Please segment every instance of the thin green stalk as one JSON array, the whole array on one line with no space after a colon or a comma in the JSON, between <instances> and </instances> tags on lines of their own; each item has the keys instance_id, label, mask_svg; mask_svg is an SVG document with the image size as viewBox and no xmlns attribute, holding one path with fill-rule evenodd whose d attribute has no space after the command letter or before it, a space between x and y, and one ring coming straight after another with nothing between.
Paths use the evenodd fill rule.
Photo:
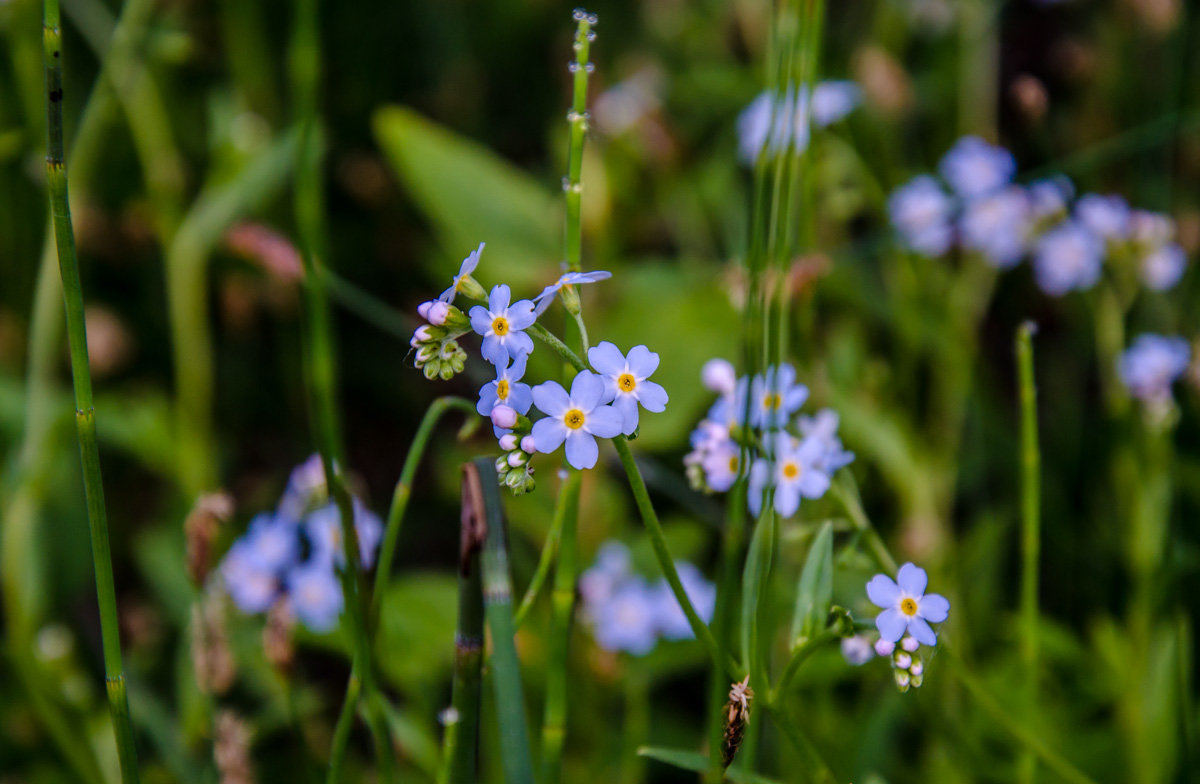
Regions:
<instances>
[{"instance_id":1,"label":"thin green stalk","mask_svg":"<svg viewBox=\"0 0 1200 784\"><path fill-rule=\"evenodd\" d=\"M843 470L835 478L832 485L832 493L842 506L854 529L866 544L869 553L883 571L890 575L895 575L898 569L896 562L876 530L866 516L851 475Z\"/></svg>"},{"instance_id":2,"label":"thin green stalk","mask_svg":"<svg viewBox=\"0 0 1200 784\"><path fill-rule=\"evenodd\" d=\"M484 646L482 587L480 552L484 544L483 534L474 515L463 514L460 541L459 572L459 594L451 709L445 722L442 762L437 778L438 784L469 784L477 780L482 670Z\"/></svg>"},{"instance_id":3,"label":"thin green stalk","mask_svg":"<svg viewBox=\"0 0 1200 784\"><path fill-rule=\"evenodd\" d=\"M1021 629L1019 636L1026 694L1026 709L1030 718L1037 717L1038 639L1038 576L1040 549L1040 467L1032 338L1037 326L1027 321L1018 330L1016 341L1021 419L1022 510ZM1024 784L1032 784L1036 776L1036 758L1027 750L1018 760L1018 780Z\"/></svg>"},{"instance_id":4,"label":"thin green stalk","mask_svg":"<svg viewBox=\"0 0 1200 784\"><path fill-rule=\"evenodd\" d=\"M790 689L792 682L805 662L824 645L839 640L841 636L840 631L833 629L826 629L809 639L794 649L777 684L772 691L770 701L776 701L785 697Z\"/></svg>"},{"instance_id":5,"label":"thin green stalk","mask_svg":"<svg viewBox=\"0 0 1200 784\"><path fill-rule=\"evenodd\" d=\"M416 473L434 431L442 416L456 409L462 411L469 419L464 428L476 426L481 420L475 417L475 407L469 400L457 397L441 397L432 402L421 420L404 462L400 476L394 489L370 598L369 627L372 633L377 627L382 598L391 573L391 567Z\"/></svg>"},{"instance_id":6,"label":"thin green stalk","mask_svg":"<svg viewBox=\"0 0 1200 784\"><path fill-rule=\"evenodd\" d=\"M336 723L332 740L327 779L328 784L333 784L340 780L340 772L343 766L349 738L361 689L361 680L357 673L357 668L353 668L348 679L344 700Z\"/></svg>"},{"instance_id":7,"label":"thin green stalk","mask_svg":"<svg viewBox=\"0 0 1200 784\"><path fill-rule=\"evenodd\" d=\"M107 694L115 732L123 782L138 782L137 761L123 670L114 582L100 464L97 444L82 290L69 205L63 136L62 38L58 0L45 0L43 24L47 102L47 176L56 245L62 281L76 405L76 425L80 449L100 616Z\"/></svg>"},{"instance_id":8,"label":"thin green stalk","mask_svg":"<svg viewBox=\"0 0 1200 784\"><path fill-rule=\"evenodd\" d=\"M542 738L542 753L541 784L554 784L561 777L561 763L566 731L569 641L574 607L578 557L576 540L582 471L567 469L568 473L560 492L555 516L562 521L561 534L554 583L551 596L552 610L547 667L546 694Z\"/></svg>"},{"instance_id":9,"label":"thin green stalk","mask_svg":"<svg viewBox=\"0 0 1200 784\"><path fill-rule=\"evenodd\" d=\"M622 730L623 742L619 780L620 784L640 784L645 776L645 764L643 759L637 752L642 740L649 735L651 716L650 693L650 677L648 672L635 661L630 661L630 669L624 682L624 718Z\"/></svg>"},{"instance_id":10,"label":"thin green stalk","mask_svg":"<svg viewBox=\"0 0 1200 784\"><path fill-rule=\"evenodd\" d=\"M543 326L536 323L526 330L532 336L544 342L564 360L577 370L582 370L590 368L575 352Z\"/></svg>"},{"instance_id":11,"label":"thin green stalk","mask_svg":"<svg viewBox=\"0 0 1200 784\"><path fill-rule=\"evenodd\" d=\"M573 77L573 94L572 107L568 115L569 135L568 173L564 183L566 210L565 240L568 270L575 271L581 270L582 244L581 215L582 189L581 178L584 142L588 121L587 107L588 75L592 67L589 61L590 42L595 38L591 29L596 23L596 17L579 8L574 15L577 25L573 46L576 56L570 67Z\"/></svg>"},{"instance_id":12,"label":"thin green stalk","mask_svg":"<svg viewBox=\"0 0 1200 784\"><path fill-rule=\"evenodd\" d=\"M474 525L486 529L480 532L485 542L482 557L484 612L492 643L490 670L493 683L501 747L502 764L505 784L531 784L533 780L524 697L518 658L515 646L511 599L512 593L507 553L506 534L502 504L492 458L483 457L463 466L464 516L471 515Z\"/></svg>"},{"instance_id":13,"label":"thin green stalk","mask_svg":"<svg viewBox=\"0 0 1200 784\"><path fill-rule=\"evenodd\" d=\"M740 477L730 491L726 526L721 545L721 558L712 628L718 647L716 661L724 661L730 656L729 643L734 623L734 613L738 579L738 569L745 546L746 494L747 486L746 477ZM724 731L724 705L731 685L723 668L718 666L713 668L710 675L709 696L709 766L704 777L706 781L714 784L723 780L722 738Z\"/></svg>"},{"instance_id":14,"label":"thin green stalk","mask_svg":"<svg viewBox=\"0 0 1200 784\"><path fill-rule=\"evenodd\" d=\"M300 253L304 264L305 364L311 413L328 489L339 511L345 567L340 572L346 610L346 623L355 651L353 668L361 680L367 723L373 737L382 780L387 782L393 779L392 747L377 696L366 619L367 586L359 564L359 544L354 521L353 504L342 474L345 462L341 426L336 403L337 370L333 343L331 311L325 285L325 231L322 189L318 99L321 65L318 0L301 0L298 4L288 52L289 68L300 138L298 149L294 202ZM339 780L341 752L335 748L329 772L330 782Z\"/></svg>"},{"instance_id":15,"label":"thin green stalk","mask_svg":"<svg viewBox=\"0 0 1200 784\"><path fill-rule=\"evenodd\" d=\"M640 514L651 540L653 550L666 579L676 599L684 613L695 636L705 647L718 670L724 670L731 680L740 681L746 676L743 668L731 655L721 656L719 647L709 627L699 616L684 589L642 476L624 436L618 436L612 440L625 471Z\"/></svg>"},{"instance_id":16,"label":"thin green stalk","mask_svg":"<svg viewBox=\"0 0 1200 784\"><path fill-rule=\"evenodd\" d=\"M537 566L514 617L514 626L519 629L527 617L536 599L548 578L550 570L554 563L566 518L566 512L561 493L568 487L564 484L557 503L549 532L543 546Z\"/></svg>"}]
</instances>

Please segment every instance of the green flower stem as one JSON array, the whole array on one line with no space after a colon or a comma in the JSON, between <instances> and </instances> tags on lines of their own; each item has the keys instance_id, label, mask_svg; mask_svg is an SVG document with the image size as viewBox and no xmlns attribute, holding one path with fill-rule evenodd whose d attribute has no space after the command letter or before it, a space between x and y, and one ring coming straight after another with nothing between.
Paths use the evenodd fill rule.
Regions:
<instances>
[{"instance_id":1,"label":"green flower stem","mask_svg":"<svg viewBox=\"0 0 1200 784\"><path fill-rule=\"evenodd\" d=\"M512 594L507 553L506 535L502 504L492 458L482 457L463 466L464 516L469 515L484 543L482 558L484 612L492 643L492 649L489 669L493 683L500 739L503 772L505 784L531 784L533 780L524 698L518 659L515 646L511 599Z\"/></svg>"},{"instance_id":2,"label":"green flower stem","mask_svg":"<svg viewBox=\"0 0 1200 784\"><path fill-rule=\"evenodd\" d=\"M543 326L536 323L526 330L530 335L544 342L564 360L577 370L589 369L589 365L582 360L575 352Z\"/></svg>"},{"instance_id":3,"label":"green flower stem","mask_svg":"<svg viewBox=\"0 0 1200 784\"><path fill-rule=\"evenodd\" d=\"M349 738L361 690L361 681L356 666L349 676L342 707L334 730L331 747L326 784L336 784L340 779L340 772L343 766Z\"/></svg>"},{"instance_id":4,"label":"green flower stem","mask_svg":"<svg viewBox=\"0 0 1200 784\"><path fill-rule=\"evenodd\" d=\"M541 552L538 564L514 617L514 626L519 629L527 617L537 597L549 576L550 569L553 565L568 514L565 495L571 485L569 481L563 483L555 508L551 526ZM574 492L578 495L578 486Z\"/></svg>"},{"instance_id":5,"label":"green flower stem","mask_svg":"<svg viewBox=\"0 0 1200 784\"><path fill-rule=\"evenodd\" d=\"M587 104L590 40L594 35L591 30L596 18L583 11L576 11L577 28L574 41L576 57L572 64L573 78L573 98L571 111L568 115L569 135L568 173L564 185L566 205L566 242L567 266L570 271L580 271L582 254L581 208L582 196L581 178L584 141L588 123Z\"/></svg>"},{"instance_id":6,"label":"green flower stem","mask_svg":"<svg viewBox=\"0 0 1200 784\"><path fill-rule=\"evenodd\" d=\"M659 520L650 500L647 488L625 437L619 436L612 440L625 471L639 511L651 540L652 546L662 571L689 623L695 636L705 647L718 670L723 670L732 681L740 681L746 676L741 665L729 654L721 655L720 648L708 626L699 616L687 595L678 574L674 560L669 551Z\"/></svg>"},{"instance_id":7,"label":"green flower stem","mask_svg":"<svg viewBox=\"0 0 1200 784\"><path fill-rule=\"evenodd\" d=\"M947 670L958 679L980 708L1027 749L1041 759L1048 768L1064 780L1078 784L1097 784L1094 780L1085 774L1051 748L1024 722L1013 718L1008 712L969 671L960 658L950 649L943 645L938 645L939 657L945 662Z\"/></svg>"},{"instance_id":8,"label":"green flower stem","mask_svg":"<svg viewBox=\"0 0 1200 784\"><path fill-rule=\"evenodd\" d=\"M554 582L551 596L552 613L549 637L545 707L542 734L542 763L540 784L555 784L561 776L562 752L565 740L566 728L568 681L568 652L574 607L578 557L576 540L582 471L567 469L567 477L563 482L556 508L556 522L560 521L561 531Z\"/></svg>"},{"instance_id":9,"label":"green flower stem","mask_svg":"<svg viewBox=\"0 0 1200 784\"><path fill-rule=\"evenodd\" d=\"M353 505L342 474L345 465L341 428L336 403L336 365L332 334L331 313L324 274L325 230L321 175L321 142L319 130L318 97L321 63L318 0L299 0L287 56L300 137L295 174L295 209L300 251L305 271L303 290L306 347L305 366L312 419L327 485L339 511L345 567L340 572L346 610L346 624L354 650L353 674L359 676L368 726L373 736L382 780L387 783L393 779L391 743L377 697L366 620L366 582L359 565L359 544L354 522ZM329 771L329 782L339 781L344 753L335 747Z\"/></svg>"},{"instance_id":10,"label":"green flower stem","mask_svg":"<svg viewBox=\"0 0 1200 784\"><path fill-rule=\"evenodd\" d=\"M869 553L883 571L890 575L896 575L898 568L896 562L876 530L866 516L851 475L847 471L843 471L833 480L832 493L842 506L854 528L866 545Z\"/></svg>"},{"instance_id":11,"label":"green flower stem","mask_svg":"<svg viewBox=\"0 0 1200 784\"><path fill-rule=\"evenodd\" d=\"M1021 419L1022 529L1021 544L1022 564L1019 648L1024 672L1023 679L1026 691L1026 709L1031 718L1037 716L1038 643L1038 574L1040 550L1040 465L1032 339L1036 326L1027 321L1018 329L1015 348L1017 357ZM1036 758L1027 750L1018 760L1018 782L1032 784L1036 775Z\"/></svg>"},{"instance_id":12,"label":"green flower stem","mask_svg":"<svg viewBox=\"0 0 1200 784\"><path fill-rule=\"evenodd\" d=\"M469 784L477 780L481 689L484 646L482 587L480 552L484 544L479 527L474 524L475 518L464 515L460 540L458 617L457 621L451 710L445 724L442 761L436 780L438 784Z\"/></svg>"},{"instance_id":13,"label":"green flower stem","mask_svg":"<svg viewBox=\"0 0 1200 784\"><path fill-rule=\"evenodd\" d=\"M57 0L45 0L43 29L47 102L47 151L46 162L51 214L62 282L76 406L76 423L82 465L100 617L107 694L116 737L123 782L138 782L137 760L123 670L114 582L100 464L97 444L82 290L69 205L63 134L62 41L60 12Z\"/></svg>"},{"instance_id":14,"label":"green flower stem","mask_svg":"<svg viewBox=\"0 0 1200 784\"><path fill-rule=\"evenodd\" d=\"M416 472L438 423L444 415L454 410L462 411L468 418L465 428L474 429L482 420L476 417L475 407L469 400L457 397L441 397L432 402L421 420L403 465L399 479L394 489L370 598L369 628L372 633L377 626L383 594L391 574L391 568L399 538L403 519L409 501Z\"/></svg>"},{"instance_id":15,"label":"green flower stem","mask_svg":"<svg viewBox=\"0 0 1200 784\"><path fill-rule=\"evenodd\" d=\"M769 698L772 702L783 698L788 692L794 679L799 672L802 666L815 652L828 643L839 640L841 636L836 630L826 629L794 648L777 685L773 688Z\"/></svg>"}]
</instances>

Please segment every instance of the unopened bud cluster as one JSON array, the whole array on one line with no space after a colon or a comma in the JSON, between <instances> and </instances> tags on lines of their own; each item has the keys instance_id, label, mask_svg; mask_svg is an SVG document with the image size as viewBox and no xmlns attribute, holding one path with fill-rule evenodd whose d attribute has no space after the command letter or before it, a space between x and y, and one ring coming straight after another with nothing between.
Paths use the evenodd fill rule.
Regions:
<instances>
[{"instance_id":1,"label":"unopened bud cluster","mask_svg":"<svg viewBox=\"0 0 1200 784\"><path fill-rule=\"evenodd\" d=\"M499 438L499 444L504 453L495 462L499 483L508 488L513 495L519 495L532 491L536 485L531 459L535 449L534 441L531 435L520 436L515 433L509 433Z\"/></svg>"},{"instance_id":2,"label":"unopened bud cluster","mask_svg":"<svg viewBox=\"0 0 1200 784\"><path fill-rule=\"evenodd\" d=\"M430 381L437 378L447 381L463 371L468 356L456 339L470 330L470 322L464 313L453 305L439 300L433 300L418 306L418 313L428 322L415 330L409 345L415 350L415 364Z\"/></svg>"},{"instance_id":3,"label":"unopened bud cluster","mask_svg":"<svg viewBox=\"0 0 1200 784\"><path fill-rule=\"evenodd\" d=\"M923 684L924 662L919 653L920 643L910 635L905 635L898 644L881 639L875 643L876 653L882 657L889 657L893 668L893 674L897 687L901 693L907 692L910 687L918 688Z\"/></svg>"}]
</instances>

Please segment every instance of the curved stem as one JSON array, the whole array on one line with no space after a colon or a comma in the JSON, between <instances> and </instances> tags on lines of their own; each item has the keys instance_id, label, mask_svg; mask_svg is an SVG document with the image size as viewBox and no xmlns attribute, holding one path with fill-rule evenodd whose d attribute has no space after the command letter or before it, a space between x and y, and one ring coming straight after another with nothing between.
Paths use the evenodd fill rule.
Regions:
<instances>
[{"instance_id":1,"label":"curved stem","mask_svg":"<svg viewBox=\"0 0 1200 784\"><path fill-rule=\"evenodd\" d=\"M802 665L823 645L838 640L841 636L836 630L826 629L794 649L777 684L772 691L771 700L782 698L789 690L792 682L800 670Z\"/></svg>"},{"instance_id":2,"label":"curved stem","mask_svg":"<svg viewBox=\"0 0 1200 784\"><path fill-rule=\"evenodd\" d=\"M369 627L372 632L377 625L383 594L389 578L403 519L410 497L415 474L427 448L434 429L444 415L456 409L471 417L476 413L473 405L467 399L456 397L443 397L435 400L430 404L417 429L394 490L378 561L370 600ZM477 424L479 420L469 420L469 424Z\"/></svg>"},{"instance_id":3,"label":"curved stem","mask_svg":"<svg viewBox=\"0 0 1200 784\"><path fill-rule=\"evenodd\" d=\"M579 356L556 336L540 324L535 324L527 329L529 334L545 343L558 354L562 359L570 364L577 370L589 369L589 365L582 360Z\"/></svg>"},{"instance_id":4,"label":"curved stem","mask_svg":"<svg viewBox=\"0 0 1200 784\"><path fill-rule=\"evenodd\" d=\"M1038 569L1040 549L1040 457L1038 437L1032 337L1037 327L1027 321L1018 331L1016 342L1021 417L1022 523L1021 551L1022 555L1020 617L1021 621L1020 650L1024 673L1026 708L1031 718L1037 715L1038 631ZM1018 781L1030 784L1035 780L1036 764L1034 756L1028 751L1018 759Z\"/></svg>"},{"instance_id":5,"label":"curved stem","mask_svg":"<svg viewBox=\"0 0 1200 784\"><path fill-rule=\"evenodd\" d=\"M647 488L624 436L618 436L612 440L625 471L637 506L650 537L653 549L662 571L689 623L695 636L705 647L717 668L725 671L731 680L740 681L746 676L743 668L731 655L721 656L720 648L707 624L699 617L684 588L666 542L659 520L650 500Z\"/></svg>"},{"instance_id":6,"label":"curved stem","mask_svg":"<svg viewBox=\"0 0 1200 784\"><path fill-rule=\"evenodd\" d=\"M567 516L563 497L569 485L564 482L555 510L550 529L542 549L537 566L514 617L514 626L519 629L528 615L537 597L549 576L550 569L554 562Z\"/></svg>"}]
</instances>

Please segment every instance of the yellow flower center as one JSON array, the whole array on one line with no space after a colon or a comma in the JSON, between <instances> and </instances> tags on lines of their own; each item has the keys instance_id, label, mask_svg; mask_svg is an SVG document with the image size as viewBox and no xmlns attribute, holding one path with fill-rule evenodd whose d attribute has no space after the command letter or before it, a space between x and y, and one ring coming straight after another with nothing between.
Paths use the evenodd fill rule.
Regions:
<instances>
[{"instance_id":1,"label":"yellow flower center","mask_svg":"<svg viewBox=\"0 0 1200 784\"><path fill-rule=\"evenodd\" d=\"M798 464L791 462L786 462L782 468L783 477L789 480L793 480L799 476L800 470Z\"/></svg>"},{"instance_id":2,"label":"yellow flower center","mask_svg":"<svg viewBox=\"0 0 1200 784\"><path fill-rule=\"evenodd\" d=\"M501 400L506 400L509 395L510 389L510 385L508 379L500 379L497 383L497 397Z\"/></svg>"},{"instance_id":3,"label":"yellow flower center","mask_svg":"<svg viewBox=\"0 0 1200 784\"><path fill-rule=\"evenodd\" d=\"M578 430L584 425L586 417L584 413L579 409L570 409L563 418L563 420L567 427L573 430Z\"/></svg>"},{"instance_id":4,"label":"yellow flower center","mask_svg":"<svg viewBox=\"0 0 1200 784\"><path fill-rule=\"evenodd\" d=\"M637 383L635 377L629 373L623 373L618 377L617 382L618 387L623 391L627 393L632 392L636 386Z\"/></svg>"},{"instance_id":5,"label":"yellow flower center","mask_svg":"<svg viewBox=\"0 0 1200 784\"><path fill-rule=\"evenodd\" d=\"M729 461L729 471L732 473L736 473L738 470L739 460L738 456L732 456Z\"/></svg>"},{"instance_id":6,"label":"yellow flower center","mask_svg":"<svg viewBox=\"0 0 1200 784\"><path fill-rule=\"evenodd\" d=\"M917 601L910 597L905 597L900 604L900 609L902 613L908 616L914 616L917 614L918 606Z\"/></svg>"},{"instance_id":7,"label":"yellow flower center","mask_svg":"<svg viewBox=\"0 0 1200 784\"><path fill-rule=\"evenodd\" d=\"M496 317L492 323L492 331L495 335L503 337L509 333L510 327L508 320L504 317Z\"/></svg>"},{"instance_id":8,"label":"yellow flower center","mask_svg":"<svg viewBox=\"0 0 1200 784\"><path fill-rule=\"evenodd\" d=\"M768 410L774 410L779 408L781 404L781 396L777 393L769 393L763 396L763 407Z\"/></svg>"}]
</instances>

